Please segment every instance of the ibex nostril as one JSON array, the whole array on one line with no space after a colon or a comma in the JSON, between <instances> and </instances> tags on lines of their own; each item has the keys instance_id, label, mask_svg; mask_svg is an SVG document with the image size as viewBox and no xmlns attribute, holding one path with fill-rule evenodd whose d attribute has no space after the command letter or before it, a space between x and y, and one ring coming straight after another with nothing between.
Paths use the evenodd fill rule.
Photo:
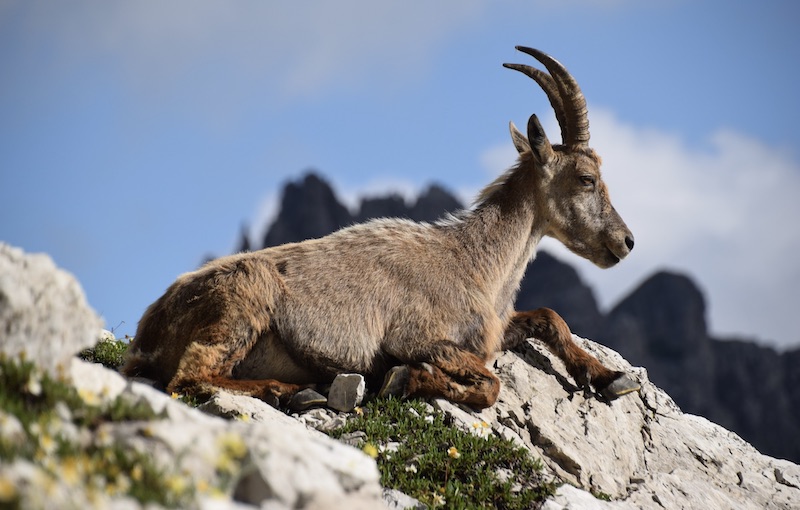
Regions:
<instances>
[{"instance_id":1,"label":"ibex nostril","mask_svg":"<svg viewBox=\"0 0 800 510\"><path fill-rule=\"evenodd\" d=\"M630 236L626 236L625 241L625 243L629 250L632 250L634 246L634 239Z\"/></svg>"}]
</instances>

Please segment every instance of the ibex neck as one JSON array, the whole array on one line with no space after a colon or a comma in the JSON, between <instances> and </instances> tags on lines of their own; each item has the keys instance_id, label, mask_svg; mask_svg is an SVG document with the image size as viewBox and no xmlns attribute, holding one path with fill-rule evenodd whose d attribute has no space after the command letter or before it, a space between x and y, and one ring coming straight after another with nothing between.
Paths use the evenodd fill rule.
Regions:
<instances>
[{"instance_id":1,"label":"ibex neck","mask_svg":"<svg viewBox=\"0 0 800 510\"><path fill-rule=\"evenodd\" d=\"M536 189L535 175L530 170L514 167L483 190L473 210L465 214L456 226L456 235L467 259L466 265L471 273L492 296L498 306L498 312L512 305L528 262L533 258L537 246L544 234L545 226L537 222L537 209L535 201Z\"/></svg>"}]
</instances>

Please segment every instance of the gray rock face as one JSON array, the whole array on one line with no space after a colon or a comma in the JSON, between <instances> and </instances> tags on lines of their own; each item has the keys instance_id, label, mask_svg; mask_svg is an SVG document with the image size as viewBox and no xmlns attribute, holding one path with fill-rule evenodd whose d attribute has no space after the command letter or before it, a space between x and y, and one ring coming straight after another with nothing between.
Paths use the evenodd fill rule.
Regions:
<instances>
[{"instance_id":1,"label":"gray rock face","mask_svg":"<svg viewBox=\"0 0 800 510\"><path fill-rule=\"evenodd\" d=\"M21 250L0 242L0 349L7 355L16 356L22 353L41 367L54 373L67 369L71 357L82 350L95 344L103 324L101 319L87 303L83 290L77 280L69 273L56 267L51 258L44 254L26 254Z\"/></svg>"},{"instance_id":2,"label":"gray rock face","mask_svg":"<svg viewBox=\"0 0 800 510\"><path fill-rule=\"evenodd\" d=\"M517 352L501 354L493 364L504 385L497 405L480 413L453 412L453 419L468 427L479 421L488 422L495 433L516 441L541 458L552 473L587 492L608 494L614 501L609 504L592 499L592 506L585 505L587 493L565 488L544 508L620 508L787 509L798 508L800 498L796 477L800 466L763 455L735 434L701 417L683 413L669 396L650 382L644 369L632 367L616 353L593 342L575 337L576 341L608 366L632 374L642 385L642 390L609 403L575 390L560 361L533 340Z\"/></svg>"}]
</instances>

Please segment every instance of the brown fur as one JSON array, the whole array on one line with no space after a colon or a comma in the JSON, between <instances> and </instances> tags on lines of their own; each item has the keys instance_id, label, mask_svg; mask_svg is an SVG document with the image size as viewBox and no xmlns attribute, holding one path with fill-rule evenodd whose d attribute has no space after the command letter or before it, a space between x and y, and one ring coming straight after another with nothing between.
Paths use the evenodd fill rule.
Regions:
<instances>
[{"instance_id":1,"label":"brown fur","mask_svg":"<svg viewBox=\"0 0 800 510\"><path fill-rule=\"evenodd\" d=\"M209 393L220 387L283 404L303 386L328 382L338 373L356 372L379 378L393 365L409 365L406 395L441 396L479 408L494 404L499 390L499 380L484 366L497 351L513 347L532 335L540 339L565 362L568 371L580 386L606 387L618 376L574 344L565 321L550 309L516 313L513 306L520 281L540 239L547 234L560 240L571 250L605 268L625 257L633 245L632 236L612 206L599 172L600 160L590 148L551 146L534 115L525 137L512 126L512 137L521 155L517 164L483 190L472 209L433 224L386 218L346 228L325 237L216 259L198 270L180 276L143 315L123 373L156 378L170 391Z\"/></svg>"}]
</instances>

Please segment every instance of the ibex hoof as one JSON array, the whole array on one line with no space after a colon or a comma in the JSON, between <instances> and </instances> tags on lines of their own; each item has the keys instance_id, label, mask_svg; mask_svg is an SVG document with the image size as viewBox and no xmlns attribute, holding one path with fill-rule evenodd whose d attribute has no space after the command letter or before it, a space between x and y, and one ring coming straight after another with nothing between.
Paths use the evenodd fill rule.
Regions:
<instances>
[{"instance_id":1,"label":"ibex hoof","mask_svg":"<svg viewBox=\"0 0 800 510\"><path fill-rule=\"evenodd\" d=\"M608 400L610 401L630 393L637 391L641 388L640 384L625 374L623 374L613 381L606 387L601 390L601 394Z\"/></svg>"},{"instance_id":2,"label":"ibex hoof","mask_svg":"<svg viewBox=\"0 0 800 510\"><path fill-rule=\"evenodd\" d=\"M379 397L383 398L389 396L404 396L407 384L410 376L408 367L404 365L396 366L389 370L386 375L382 386L378 394Z\"/></svg>"},{"instance_id":3,"label":"ibex hoof","mask_svg":"<svg viewBox=\"0 0 800 510\"><path fill-rule=\"evenodd\" d=\"M293 411L303 411L312 407L324 405L327 403L327 398L309 387L294 394L289 402L288 407Z\"/></svg>"}]
</instances>

